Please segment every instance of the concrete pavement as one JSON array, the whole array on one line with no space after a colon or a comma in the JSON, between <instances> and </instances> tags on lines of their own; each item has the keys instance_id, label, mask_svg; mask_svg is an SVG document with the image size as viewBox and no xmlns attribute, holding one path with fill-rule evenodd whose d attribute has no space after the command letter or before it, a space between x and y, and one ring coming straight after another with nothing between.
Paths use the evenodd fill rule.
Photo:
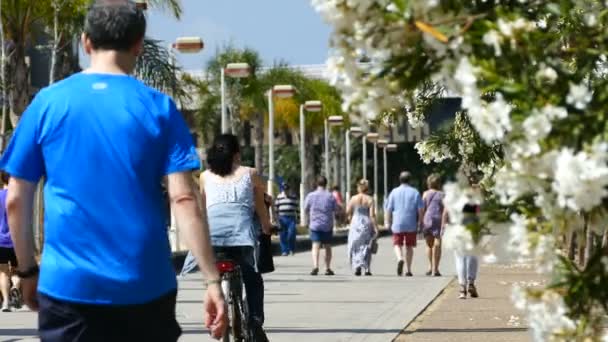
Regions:
<instances>
[{"instance_id":1,"label":"concrete pavement","mask_svg":"<svg viewBox=\"0 0 608 342\"><path fill-rule=\"evenodd\" d=\"M524 313L514 308L510 295L513 284L532 286L546 285L547 280L536 273L533 267L529 265L509 264L496 264L494 265L482 265L477 283L480 297L476 298L458 299L460 287L455 279L446 289L401 335L395 342L450 342L457 341L480 342L522 342L533 341Z\"/></svg>"},{"instance_id":2,"label":"concrete pavement","mask_svg":"<svg viewBox=\"0 0 608 342\"><path fill-rule=\"evenodd\" d=\"M378 254L374 258L372 266L373 277L356 277L352 275L347 260L345 245L334 247L334 269L338 275L332 277L308 275L311 268L310 253L300 253L293 256L275 258L276 272L265 276L266 296L266 326L270 340L274 342L288 341L293 342L304 341L333 342L343 341L370 342L390 341L434 299L450 281L454 273L451 253L445 253L442 270L444 277L424 277L427 267L422 240L416 250L413 272L415 277L396 277L396 264L390 238L381 238ZM177 315L184 331L181 341L212 341L202 326L202 303L203 289L201 276L197 273L180 280ZM34 341L36 318L34 314L29 312L0 314L0 341Z\"/></svg>"}]
</instances>

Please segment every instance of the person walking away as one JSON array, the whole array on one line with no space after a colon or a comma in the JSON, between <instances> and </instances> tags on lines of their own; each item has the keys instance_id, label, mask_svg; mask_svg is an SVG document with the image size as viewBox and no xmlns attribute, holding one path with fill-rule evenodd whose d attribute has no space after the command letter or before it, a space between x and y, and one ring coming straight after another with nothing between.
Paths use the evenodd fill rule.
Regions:
<instances>
[{"instance_id":1,"label":"person walking away","mask_svg":"<svg viewBox=\"0 0 608 342\"><path fill-rule=\"evenodd\" d=\"M205 324L214 338L221 338L226 328L225 304L211 246L205 211L198 208L191 172L200 168L200 162L189 129L171 98L149 87L129 75L134 69L138 55L142 54L147 18L132 0L96 0L87 10L82 39L83 50L90 56L90 68L40 91L24 113L0 162L0 168L11 176L6 201L9 225L18 263L18 270L25 304L32 310L38 310L39 335L42 342L135 341L177 341L181 332L175 313L177 284L166 227L161 182L166 176L171 206L186 243L197 259L205 276L207 289L204 295ZM31 216L36 185L44 175L45 243L39 269L36 259Z\"/></svg>"},{"instance_id":2,"label":"person walking away","mask_svg":"<svg viewBox=\"0 0 608 342\"><path fill-rule=\"evenodd\" d=\"M423 235L425 239L427 247L427 254L429 261L429 271L425 274L428 276L432 275L437 276L441 276L439 269L439 264L441 256L442 223L443 205L444 194L441 190L441 181L439 175L435 174L431 174L427 179L428 190L422 196L424 204L423 225Z\"/></svg>"},{"instance_id":3,"label":"person walking away","mask_svg":"<svg viewBox=\"0 0 608 342\"><path fill-rule=\"evenodd\" d=\"M398 276L403 276L404 256L403 248L405 244L405 258L407 270L405 276L412 276L411 268L413 257L413 250L416 245L418 227L420 227L423 215L424 207L420 194L417 190L409 185L411 174L407 171L403 171L400 175L399 180L401 185L391 191L388 198L386 208L386 218L387 226L391 228L395 253L398 261L397 266L397 272Z\"/></svg>"},{"instance_id":4,"label":"person walking away","mask_svg":"<svg viewBox=\"0 0 608 342\"><path fill-rule=\"evenodd\" d=\"M308 194L305 200L305 211L306 219L310 232L310 238L312 242L312 250L313 268L311 275L316 276L319 272L319 259L321 246L325 248L325 260L326 270L325 275L331 276L335 274L331 268L332 252L331 242L333 237L334 217L338 209L338 205L334 197L330 192L326 190L327 184L327 179L323 176L317 177L317 190Z\"/></svg>"},{"instance_id":5,"label":"person walking away","mask_svg":"<svg viewBox=\"0 0 608 342\"><path fill-rule=\"evenodd\" d=\"M369 184L367 180L360 180L357 187L359 193L352 197L348 202L346 213L350 220L350 226L348 238L348 254L351 266L354 271L355 276L360 276L363 269L366 276L371 276L372 243L378 237L379 233L376 221L376 215L372 197L367 194L369 188Z\"/></svg>"},{"instance_id":6,"label":"person walking away","mask_svg":"<svg viewBox=\"0 0 608 342\"><path fill-rule=\"evenodd\" d=\"M278 213L280 229L281 229L280 236L280 241L281 251L283 256L292 255L295 253L296 234L296 223L298 208L298 201L295 195L291 190L289 184L284 184L283 191L278 195L275 203L276 211Z\"/></svg>"},{"instance_id":7,"label":"person walking away","mask_svg":"<svg viewBox=\"0 0 608 342\"><path fill-rule=\"evenodd\" d=\"M459 284L461 287L459 294L459 299L466 299L468 294L473 298L477 298L479 295L475 283L477 277L479 265L478 259L476 255L463 253L455 251L455 258L456 270ZM480 206L476 204L468 204L465 204L462 211L464 215L462 222L463 225L478 223ZM444 230L449 221L449 217L447 209L444 209L442 221L442 226Z\"/></svg>"},{"instance_id":8,"label":"person walking away","mask_svg":"<svg viewBox=\"0 0 608 342\"><path fill-rule=\"evenodd\" d=\"M201 174L199 182L202 200L207 210L212 244L216 253L220 253L239 264L242 272L249 312L249 324L255 334L254 338L256 342L263 342L268 340L263 329L264 319L264 286L263 279L256 266L256 249L259 233L259 226L253 221L256 214L264 234L270 235L272 227L269 217L269 211L265 203L265 186L263 181L254 169L241 165L241 159L240 148L237 137L231 134L223 134L216 137L213 143L207 152L207 159L208 169ZM185 268L181 274L187 273L193 270Z\"/></svg>"},{"instance_id":9,"label":"person walking away","mask_svg":"<svg viewBox=\"0 0 608 342\"><path fill-rule=\"evenodd\" d=\"M0 291L2 295L2 304L1 308L2 312L10 312L10 306L18 310L21 306L21 302L20 281L19 277L14 274L14 271L18 265L9 229L6 210L6 201L9 177L5 172L0 172L0 176L3 186L2 190L0 190Z\"/></svg>"}]
</instances>

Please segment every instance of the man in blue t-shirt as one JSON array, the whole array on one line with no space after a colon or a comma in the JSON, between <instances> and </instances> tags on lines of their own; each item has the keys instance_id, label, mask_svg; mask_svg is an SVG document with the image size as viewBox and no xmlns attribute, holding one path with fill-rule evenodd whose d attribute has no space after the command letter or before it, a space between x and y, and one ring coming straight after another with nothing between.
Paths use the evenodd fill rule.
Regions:
<instances>
[{"instance_id":1,"label":"man in blue t-shirt","mask_svg":"<svg viewBox=\"0 0 608 342\"><path fill-rule=\"evenodd\" d=\"M385 207L385 216L386 226L390 228L393 234L393 241L395 253L398 261L397 266L397 275L403 276L404 257L403 248L405 246L406 276L412 276L411 268L413 259L413 253L417 240L417 232L421 226L423 215L424 205L419 191L409 185L411 176L409 172L405 171L400 174L399 178L401 185L392 190L388 197Z\"/></svg>"},{"instance_id":2,"label":"man in blue t-shirt","mask_svg":"<svg viewBox=\"0 0 608 342\"><path fill-rule=\"evenodd\" d=\"M26 304L38 312L41 341L176 341L181 333L175 314L177 285L167 233L161 181L166 177L172 209L188 246L198 261L208 285L205 298L206 324L214 337L219 338L225 329L224 303L209 237L204 204L201 212L197 204L191 171L199 169L200 163L189 130L170 97L148 87L129 75L133 71L137 57L142 51L146 25L145 16L131 0L98 0L88 10L82 44L91 61L90 68L40 91L23 115L8 147L0 162L0 168L11 174L7 202L8 215ZM45 243L39 273L35 258L31 211L36 184L44 175Z\"/></svg>"}]
</instances>

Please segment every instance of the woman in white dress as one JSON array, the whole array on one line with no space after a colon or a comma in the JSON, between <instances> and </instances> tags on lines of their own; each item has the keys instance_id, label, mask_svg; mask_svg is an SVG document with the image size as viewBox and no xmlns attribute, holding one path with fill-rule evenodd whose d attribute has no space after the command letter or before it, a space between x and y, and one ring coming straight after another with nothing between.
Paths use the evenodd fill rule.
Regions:
<instances>
[{"instance_id":1,"label":"woman in white dress","mask_svg":"<svg viewBox=\"0 0 608 342\"><path fill-rule=\"evenodd\" d=\"M361 180L358 184L358 194L352 197L347 206L347 214L350 219L350 227L348 239L348 253L351 266L356 276L360 276L364 270L366 276L372 276L371 269L372 244L378 236L378 230L376 222L376 214L374 208L372 196L367 195L369 184L367 180Z\"/></svg>"}]
</instances>

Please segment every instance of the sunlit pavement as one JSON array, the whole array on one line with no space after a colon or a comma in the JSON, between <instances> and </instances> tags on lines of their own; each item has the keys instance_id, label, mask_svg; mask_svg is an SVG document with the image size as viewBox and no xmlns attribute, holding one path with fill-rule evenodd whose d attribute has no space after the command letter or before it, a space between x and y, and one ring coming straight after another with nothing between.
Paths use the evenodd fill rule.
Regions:
<instances>
[{"instance_id":1,"label":"sunlit pavement","mask_svg":"<svg viewBox=\"0 0 608 342\"><path fill-rule=\"evenodd\" d=\"M381 238L378 254L374 256L372 267L374 275L370 277L353 277L348 264L345 245L334 247L334 269L337 275L331 277L320 275L315 277L308 275L311 269L310 253L300 253L293 256L275 258L276 272L265 276L266 298L266 327L270 341L321 341L333 342L342 341L390 341L437 296L453 277L453 261L449 252L444 253L443 268L444 277L428 277L424 275L427 269L423 241L419 241L415 254L413 277L397 277L395 260L391 244L391 238ZM181 341L212 341L202 325L202 306L203 288L201 275L197 273L180 280L177 315L184 331ZM0 341L35 341L37 319L34 313L26 311L0 314ZM325 273L322 266L320 274Z\"/></svg>"}]
</instances>

